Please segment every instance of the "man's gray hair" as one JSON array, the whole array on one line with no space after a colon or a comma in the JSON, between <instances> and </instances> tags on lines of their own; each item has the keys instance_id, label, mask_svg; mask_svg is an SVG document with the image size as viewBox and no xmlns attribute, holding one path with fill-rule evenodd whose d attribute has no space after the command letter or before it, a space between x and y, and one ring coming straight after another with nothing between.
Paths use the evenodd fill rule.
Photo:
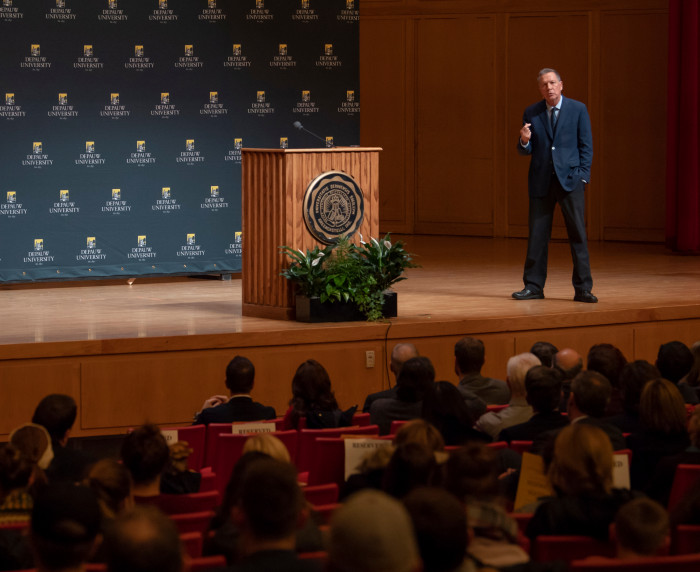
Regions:
<instances>
[{"instance_id":1,"label":"man's gray hair","mask_svg":"<svg viewBox=\"0 0 700 572\"><path fill-rule=\"evenodd\" d=\"M558 81L561 81L561 77L558 71L554 69L550 68L544 68L539 71L537 78L538 83L540 79L543 75L544 75L548 73L554 73L557 77Z\"/></svg>"}]
</instances>

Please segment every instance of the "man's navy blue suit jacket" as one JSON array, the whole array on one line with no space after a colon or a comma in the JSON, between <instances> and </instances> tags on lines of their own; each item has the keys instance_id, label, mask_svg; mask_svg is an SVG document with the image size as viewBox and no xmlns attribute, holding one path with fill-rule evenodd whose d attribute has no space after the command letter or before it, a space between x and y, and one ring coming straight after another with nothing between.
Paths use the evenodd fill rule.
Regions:
<instances>
[{"instance_id":1,"label":"man's navy blue suit jacket","mask_svg":"<svg viewBox=\"0 0 700 572\"><path fill-rule=\"evenodd\" d=\"M528 188L530 197L542 197L548 194L552 169L551 160L562 188L567 191L573 191L582 180L589 182L593 152L592 143L592 134L590 120L586 107L583 103L562 96L561 107L556 124L554 138L553 136L546 104L543 100L528 107L523 114L523 123L530 123L532 135L528 146L524 149L518 140L518 152L523 155L531 155L531 160L528 177Z\"/></svg>"}]
</instances>

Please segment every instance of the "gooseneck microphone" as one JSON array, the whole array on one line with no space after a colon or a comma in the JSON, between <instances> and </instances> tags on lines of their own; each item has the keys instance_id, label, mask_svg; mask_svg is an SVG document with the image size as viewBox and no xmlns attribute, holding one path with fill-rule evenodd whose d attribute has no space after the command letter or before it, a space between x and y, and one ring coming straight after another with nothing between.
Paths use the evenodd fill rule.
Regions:
<instances>
[{"instance_id":1,"label":"gooseneck microphone","mask_svg":"<svg viewBox=\"0 0 700 572\"><path fill-rule=\"evenodd\" d=\"M336 146L332 144L330 145L329 146L326 140L313 132L309 130L304 127L303 126L300 121L295 121L293 124L294 127L302 131L304 131L308 133L317 139L323 142L325 146L330 147L334 147Z\"/></svg>"}]
</instances>

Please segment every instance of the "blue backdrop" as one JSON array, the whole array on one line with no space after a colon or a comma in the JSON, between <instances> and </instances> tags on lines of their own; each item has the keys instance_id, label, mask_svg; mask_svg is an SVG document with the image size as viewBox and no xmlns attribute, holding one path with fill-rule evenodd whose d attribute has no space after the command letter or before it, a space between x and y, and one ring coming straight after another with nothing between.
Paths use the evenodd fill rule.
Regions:
<instances>
[{"instance_id":1,"label":"blue backdrop","mask_svg":"<svg viewBox=\"0 0 700 572\"><path fill-rule=\"evenodd\" d=\"M323 138L331 137L336 145L359 144L358 0L0 0L0 281L9 282L97 277L230 272L241 270L240 147L316 147L324 144L292 126L296 120Z\"/></svg>"}]
</instances>

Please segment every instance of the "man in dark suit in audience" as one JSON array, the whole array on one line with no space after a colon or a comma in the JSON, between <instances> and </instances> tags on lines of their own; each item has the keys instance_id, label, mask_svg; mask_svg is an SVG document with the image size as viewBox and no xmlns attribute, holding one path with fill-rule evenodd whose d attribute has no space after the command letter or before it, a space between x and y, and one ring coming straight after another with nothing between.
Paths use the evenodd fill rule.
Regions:
<instances>
[{"instance_id":1,"label":"man in dark suit in audience","mask_svg":"<svg viewBox=\"0 0 700 572\"><path fill-rule=\"evenodd\" d=\"M77 406L75 401L71 396L62 394L50 394L42 399L37 406L32 418L32 422L42 426L46 429L51 438L54 457L45 473L51 482L79 482L86 476L87 470L97 459L80 450L67 447L71 431L77 416Z\"/></svg>"},{"instance_id":2,"label":"man in dark suit in audience","mask_svg":"<svg viewBox=\"0 0 700 572\"><path fill-rule=\"evenodd\" d=\"M567 417L561 414L558 409L562 386L561 374L555 369L542 365L533 367L527 372L525 380L526 399L535 412L529 421L509 427L501 431L497 440L510 442L514 440L532 441L542 433L563 427L568 424Z\"/></svg>"},{"instance_id":3,"label":"man in dark suit in audience","mask_svg":"<svg viewBox=\"0 0 700 572\"><path fill-rule=\"evenodd\" d=\"M218 395L211 397L205 401L201 411L195 415L194 424L245 422L273 419L277 416L274 408L255 402L250 395L254 387L255 368L250 360L242 356L235 356L228 365L226 371L226 386L229 390L231 396Z\"/></svg>"},{"instance_id":4,"label":"man in dark suit in audience","mask_svg":"<svg viewBox=\"0 0 700 572\"><path fill-rule=\"evenodd\" d=\"M420 356L414 344L410 343L400 343L395 345L392 351L390 363L390 369L396 380L403 364L409 359ZM363 408L363 412L369 412L372 404L375 400L385 398L395 398L397 388L396 384L389 389L369 394L366 398Z\"/></svg>"},{"instance_id":5,"label":"man in dark suit in audience","mask_svg":"<svg viewBox=\"0 0 700 572\"><path fill-rule=\"evenodd\" d=\"M485 349L482 340L470 337L464 337L455 344L455 372L459 378L459 387L460 391L466 390L476 395L487 404L508 404L510 397L510 390L504 381L483 376L481 370L485 361Z\"/></svg>"},{"instance_id":6,"label":"man in dark suit in audience","mask_svg":"<svg viewBox=\"0 0 700 572\"><path fill-rule=\"evenodd\" d=\"M625 449L626 443L623 435L619 428L608 422L604 417L611 395L611 387L609 381L601 374L591 371L583 371L574 378L571 385L571 391L568 402L568 417L570 423L581 423L593 425L604 431L610 440L614 451ZM553 447L554 440L559 430L555 430L541 435L533 443L532 452L543 453L546 457L549 449Z\"/></svg>"}]
</instances>

